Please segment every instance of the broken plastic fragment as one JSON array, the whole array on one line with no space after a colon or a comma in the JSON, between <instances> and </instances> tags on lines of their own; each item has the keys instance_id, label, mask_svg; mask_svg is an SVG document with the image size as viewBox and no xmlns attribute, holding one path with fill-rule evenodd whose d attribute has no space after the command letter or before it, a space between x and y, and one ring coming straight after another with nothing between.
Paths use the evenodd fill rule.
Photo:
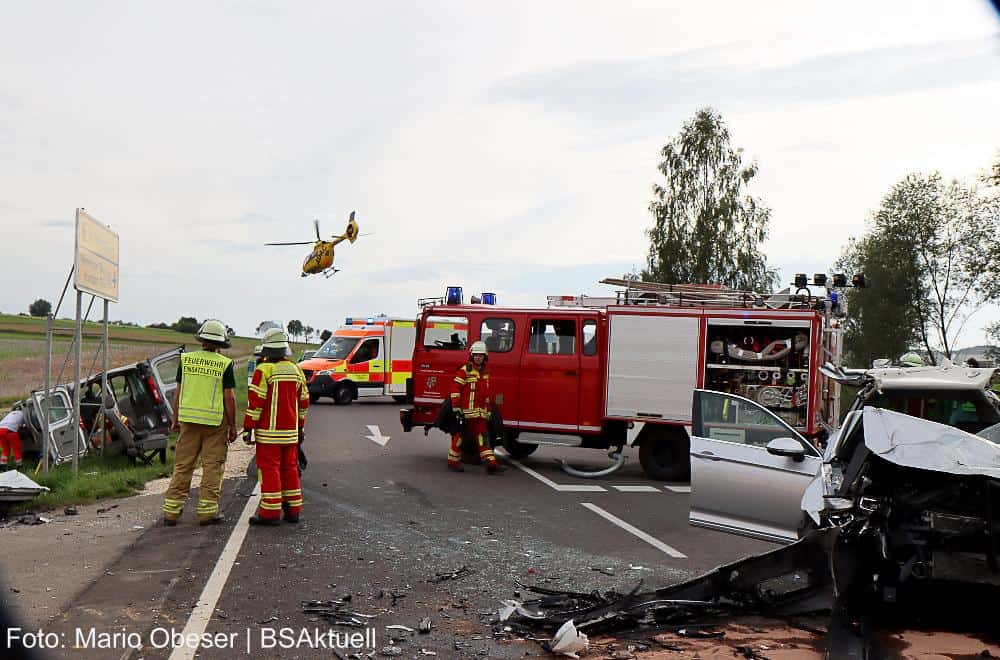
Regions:
<instances>
[{"instance_id":1,"label":"broken plastic fragment","mask_svg":"<svg viewBox=\"0 0 1000 660\"><path fill-rule=\"evenodd\" d=\"M573 658L579 658L578 652L587 650L589 646L589 642L587 636L577 631L572 618L563 624L556 633L550 643L551 652Z\"/></svg>"}]
</instances>

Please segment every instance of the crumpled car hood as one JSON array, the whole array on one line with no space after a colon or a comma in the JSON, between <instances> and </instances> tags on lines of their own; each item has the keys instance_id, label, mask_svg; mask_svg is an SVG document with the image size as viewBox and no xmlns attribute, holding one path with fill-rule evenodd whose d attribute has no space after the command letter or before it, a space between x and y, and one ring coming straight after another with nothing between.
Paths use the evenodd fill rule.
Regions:
<instances>
[{"instance_id":1,"label":"crumpled car hood","mask_svg":"<svg viewBox=\"0 0 1000 660\"><path fill-rule=\"evenodd\" d=\"M967 476L985 476L1000 479L1000 445L977 435L973 435L953 427L880 408L864 407L862 421L866 448L883 459L900 466ZM837 500L824 500L824 468L802 493L801 508L819 525L821 511L837 504Z\"/></svg>"},{"instance_id":2,"label":"crumpled car hood","mask_svg":"<svg viewBox=\"0 0 1000 660\"><path fill-rule=\"evenodd\" d=\"M917 418L885 409L865 407L863 420L866 445L870 451L884 459L900 466L937 471L959 475L981 475L1000 479L1000 446L980 437L946 425Z\"/></svg>"}]
</instances>

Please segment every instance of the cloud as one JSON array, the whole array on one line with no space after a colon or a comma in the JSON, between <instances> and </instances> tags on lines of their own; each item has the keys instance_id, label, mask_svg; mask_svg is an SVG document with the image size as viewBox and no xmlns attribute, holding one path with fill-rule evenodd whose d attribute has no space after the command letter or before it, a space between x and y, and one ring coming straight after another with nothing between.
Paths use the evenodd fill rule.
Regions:
<instances>
[{"instance_id":1,"label":"cloud","mask_svg":"<svg viewBox=\"0 0 1000 660\"><path fill-rule=\"evenodd\" d=\"M790 64L759 67L720 62L736 46L732 45L687 51L663 56L586 63L562 69L510 78L496 86L492 92L498 99L534 103L558 112L567 112L601 122L621 123L651 117L662 118L663 108L680 109L684 113L707 104L731 110L751 110L762 107L777 107L792 103L813 103L943 88L995 80L997 36L988 39L978 38L922 43L808 57Z\"/></svg>"},{"instance_id":2,"label":"cloud","mask_svg":"<svg viewBox=\"0 0 1000 660\"><path fill-rule=\"evenodd\" d=\"M44 227L57 228L69 228L74 226L74 221L68 220L47 220L42 223Z\"/></svg>"}]
</instances>

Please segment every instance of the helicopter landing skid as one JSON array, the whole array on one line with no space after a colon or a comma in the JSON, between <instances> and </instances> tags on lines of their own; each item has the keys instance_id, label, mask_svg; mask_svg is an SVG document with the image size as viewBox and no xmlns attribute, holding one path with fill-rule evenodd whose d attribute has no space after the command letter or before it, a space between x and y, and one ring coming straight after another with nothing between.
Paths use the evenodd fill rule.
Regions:
<instances>
[{"instance_id":1,"label":"helicopter landing skid","mask_svg":"<svg viewBox=\"0 0 1000 660\"><path fill-rule=\"evenodd\" d=\"M339 269L334 268L325 269L322 273L327 280L341 270Z\"/></svg>"}]
</instances>

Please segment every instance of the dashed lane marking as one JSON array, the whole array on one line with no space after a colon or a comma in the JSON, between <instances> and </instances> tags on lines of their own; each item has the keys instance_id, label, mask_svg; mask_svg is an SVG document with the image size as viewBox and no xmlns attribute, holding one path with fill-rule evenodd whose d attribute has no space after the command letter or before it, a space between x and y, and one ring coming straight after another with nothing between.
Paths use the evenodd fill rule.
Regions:
<instances>
[{"instance_id":1,"label":"dashed lane marking","mask_svg":"<svg viewBox=\"0 0 1000 660\"><path fill-rule=\"evenodd\" d=\"M612 485L611 487L620 492L633 493L644 493L653 492L657 493L661 492L657 487L646 485Z\"/></svg>"},{"instance_id":2,"label":"dashed lane marking","mask_svg":"<svg viewBox=\"0 0 1000 660\"><path fill-rule=\"evenodd\" d=\"M687 558L687 556L679 551L656 538L597 506L591 503L583 502L582 506L593 512L624 530L628 532L657 549L674 558L681 559Z\"/></svg>"},{"instance_id":3,"label":"dashed lane marking","mask_svg":"<svg viewBox=\"0 0 1000 660\"><path fill-rule=\"evenodd\" d=\"M670 486L668 485L663 487L671 492L678 493L691 493L691 486Z\"/></svg>"},{"instance_id":4,"label":"dashed lane marking","mask_svg":"<svg viewBox=\"0 0 1000 660\"><path fill-rule=\"evenodd\" d=\"M249 519L257 507L259 499L256 493L249 498L197 602L189 617L182 634L184 639L201 639L208 625L248 531ZM198 649L198 643L192 646L182 645L175 648L169 657L169 660L192 660Z\"/></svg>"}]
</instances>

